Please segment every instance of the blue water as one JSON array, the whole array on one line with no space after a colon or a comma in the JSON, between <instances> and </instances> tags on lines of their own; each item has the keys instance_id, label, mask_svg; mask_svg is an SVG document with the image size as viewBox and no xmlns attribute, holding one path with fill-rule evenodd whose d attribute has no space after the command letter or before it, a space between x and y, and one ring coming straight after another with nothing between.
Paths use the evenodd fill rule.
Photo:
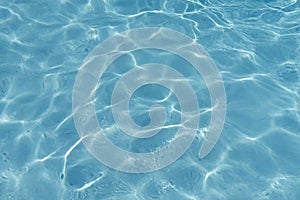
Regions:
<instances>
[{"instance_id":1,"label":"blue water","mask_svg":"<svg viewBox=\"0 0 300 200\"><path fill-rule=\"evenodd\" d=\"M300 2L296 0L243 0L239 1L211 0L188 1L178 0L158 1L152 0L132 1L118 0L36 1L13 0L0 2L0 200L14 199L18 200L89 199L215 199L296 200L300 199L300 35ZM170 166L155 172L144 174L130 174L116 171L107 167L91 156L80 141L72 117L72 90L76 74L84 59L99 43L115 34L130 29L143 27L165 27L181 32L197 40L210 55L214 61L223 78L227 97L227 115L223 131L219 141L211 153L203 159L198 159L198 151L201 144L201 139L196 140L185 154ZM142 88L133 95L133 101L130 105L133 119L140 125L146 125L149 121L148 115L142 108L150 99L160 100L170 93L166 89L148 86L144 88L148 93L143 92ZM122 136L109 138L124 148L138 152L151 151L163 143L138 143ZM96 108L99 117L109 113L102 109L110 90L108 85L105 90L98 90ZM201 79L186 71L186 77L199 79L200 88L198 94L204 107L209 106L209 95ZM114 82L116 66L126 61L126 55L123 61L116 61L102 81L109 85L110 81ZM147 59L153 59L153 51L135 52L136 59L143 63ZM204 113L201 117L200 132L207 126L209 115ZM176 106L176 97L170 96L163 106L167 107ZM178 113L170 113L168 123L177 123L179 118ZM161 60L171 64L180 62L167 58ZM172 136L172 129L168 135L159 139L167 139ZM128 59L128 66L133 66L132 60ZM149 91L154 94L149 96Z\"/></svg>"}]
</instances>

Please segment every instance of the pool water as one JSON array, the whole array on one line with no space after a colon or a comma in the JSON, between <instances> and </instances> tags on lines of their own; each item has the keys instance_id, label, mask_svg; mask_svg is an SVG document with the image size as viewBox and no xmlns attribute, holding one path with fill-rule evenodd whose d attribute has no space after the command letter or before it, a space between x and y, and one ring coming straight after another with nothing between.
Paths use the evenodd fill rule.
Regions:
<instances>
[{"instance_id":1,"label":"pool water","mask_svg":"<svg viewBox=\"0 0 300 200\"><path fill-rule=\"evenodd\" d=\"M0 2L0 199L31 200L76 199L170 199L174 200L195 199L216 199L295 200L300 199L300 42L300 0L246 0L240 1L228 0L169 0L165 1L153 0L130 1L120 0L90 0L62 1L13 0ZM115 170L101 163L90 154L80 139L72 115L72 94L76 75L84 60L98 44L118 33L143 27L162 27L177 31L192 38L207 51L221 74L225 86L227 107L225 124L220 138L212 151L203 159L199 158L198 153L211 117L210 109L211 105L209 92L202 78L186 60L161 50L153 49L140 50L122 56L113 62L99 80L99 87L95 93L95 108L99 122L107 137L116 145L123 149L138 153L150 152L166 144L175 137L181 119L178 98L167 88L156 85L145 85L133 93L129 104L130 114L134 122L140 126L146 126L151 122L148 111L155 102L166 108L166 128L153 138L143 139L134 139L121 131L116 131L115 124L110 105L112 90L117 81L129 70L146 63L156 62L172 66L190 81L199 101L200 113L200 121L195 140L183 156L167 167L150 173L126 173Z\"/></svg>"}]
</instances>

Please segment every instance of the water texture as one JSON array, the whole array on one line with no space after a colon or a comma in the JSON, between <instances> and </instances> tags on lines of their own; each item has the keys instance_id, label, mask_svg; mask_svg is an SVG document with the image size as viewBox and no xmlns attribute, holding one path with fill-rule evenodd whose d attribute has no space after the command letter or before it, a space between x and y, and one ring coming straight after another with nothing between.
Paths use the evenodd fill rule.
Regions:
<instances>
[{"instance_id":1,"label":"water texture","mask_svg":"<svg viewBox=\"0 0 300 200\"><path fill-rule=\"evenodd\" d=\"M163 1L146 0L142 1L92 1L32 1L13 0L0 2L0 199L32 200L75 199L249 199L295 200L300 199L300 71L300 2L295 0L248 0L236 1L232 0L188 1L173 0ZM138 64L144 64L154 60L164 64L177 66L181 73L190 79L197 92L202 113L197 138L185 154L170 166L155 172L144 174L131 174L115 171L102 164L89 153L79 139L72 116L72 91L76 74L86 56L101 42L119 32L141 27L163 27L172 29L187 35L196 40L210 54L223 78L227 99L227 115L223 131L219 141L211 153L203 159L199 159L198 153L210 116L205 110L210 106L209 94L201 77L195 73L186 61L167 53L154 50L138 51L127 55L115 61L98 83L104 85L96 93L96 106L98 121L104 128L115 133L106 136L122 148L137 152L147 152L159 147L174 136L175 126L165 130L165 134L157 136L154 143L148 140L134 140L125 134L117 133L110 129L113 123L111 112L106 110L111 97L112 86L121 75ZM148 85L134 93L129 106L133 120L142 127L150 123L146 110L154 102L160 102L167 97L168 101L161 102L164 107L170 108L167 113L166 125L180 123L180 113L176 97L165 88Z\"/></svg>"}]
</instances>

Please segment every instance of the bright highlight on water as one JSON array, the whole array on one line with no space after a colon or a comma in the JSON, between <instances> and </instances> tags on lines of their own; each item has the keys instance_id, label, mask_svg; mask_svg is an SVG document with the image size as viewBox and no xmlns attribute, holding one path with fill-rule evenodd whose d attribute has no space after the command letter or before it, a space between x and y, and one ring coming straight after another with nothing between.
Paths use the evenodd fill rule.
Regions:
<instances>
[{"instance_id":1,"label":"bright highlight on water","mask_svg":"<svg viewBox=\"0 0 300 200\"><path fill-rule=\"evenodd\" d=\"M216 143L221 133L225 119L226 103L225 91L221 77L211 59L201 46L190 38L178 32L169 29L161 28L144 28L142 29L133 29L127 32L115 35L97 46L85 60L77 76L73 92L73 115L78 133L89 152L100 161L110 167L121 171L135 173L141 173L154 171L167 166L178 159L187 149L191 144L198 130L199 120L200 115L199 111L197 98L187 80L174 69L168 66L155 63L146 64L133 69L123 76L114 88L112 96L112 111L117 126L127 134L139 138L145 138L150 137L156 134L163 128L165 121L165 111L161 106L157 105L149 110L151 122L148 126L142 127L138 126L132 120L129 113L129 106L130 96L140 87L147 84L158 84L170 89L176 95L181 107L181 126L175 138L167 145L153 152L143 153L135 153L123 150L110 142L105 136L97 120L94 103L95 93L98 81L109 65L116 59L125 53L141 49L150 48L164 50L171 52L185 59L192 64L202 76L207 86L211 96L212 113L209 128L199 152L200 159L205 157L212 149Z\"/></svg>"}]
</instances>

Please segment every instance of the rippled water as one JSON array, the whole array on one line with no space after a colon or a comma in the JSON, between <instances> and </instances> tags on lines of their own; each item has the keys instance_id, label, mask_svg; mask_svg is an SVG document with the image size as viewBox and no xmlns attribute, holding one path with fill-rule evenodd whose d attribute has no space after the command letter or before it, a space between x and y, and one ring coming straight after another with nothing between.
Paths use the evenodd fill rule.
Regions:
<instances>
[{"instance_id":1,"label":"rippled water","mask_svg":"<svg viewBox=\"0 0 300 200\"><path fill-rule=\"evenodd\" d=\"M0 1L0 199L175 199L300 199L300 108L299 104L300 86L299 78L300 60L300 2L295 0L221 1L217 0L181 1L177 0L161 1L101 1L15 1ZM223 132L219 141L212 152L202 160L197 157L201 141L200 137L178 161L159 171L146 174L128 174L109 169L90 155L80 141L72 117L72 90L76 74L83 60L95 46L115 33L142 27L166 27L188 35L193 38L204 47L214 60L223 78L227 96L227 115ZM146 89L157 93L149 96L142 90L133 95L133 102L130 106L133 110L132 118L144 126L150 120L144 112L139 113L147 103L138 96L145 96L149 99L161 100L170 92L154 86ZM147 141L143 144L128 140L127 136L113 137L115 143L125 148L138 152L151 151L157 144L153 146ZM98 97L104 97L96 105L99 119L111 87L103 87L107 90L98 90ZM202 107L209 106L207 89L200 79L199 96L203 101ZM116 66L123 62L118 60L103 79L106 84L114 81ZM153 59L157 52L150 51L136 52L136 59ZM201 118L201 130L206 128L209 117L204 114ZM169 122L177 122L179 117L175 111L170 117ZM170 94L169 101L164 102L166 107L177 100ZM170 64L179 62L159 56L160 59ZM187 70L187 76L193 78L194 74ZM104 119L103 126L107 125Z\"/></svg>"}]
</instances>

